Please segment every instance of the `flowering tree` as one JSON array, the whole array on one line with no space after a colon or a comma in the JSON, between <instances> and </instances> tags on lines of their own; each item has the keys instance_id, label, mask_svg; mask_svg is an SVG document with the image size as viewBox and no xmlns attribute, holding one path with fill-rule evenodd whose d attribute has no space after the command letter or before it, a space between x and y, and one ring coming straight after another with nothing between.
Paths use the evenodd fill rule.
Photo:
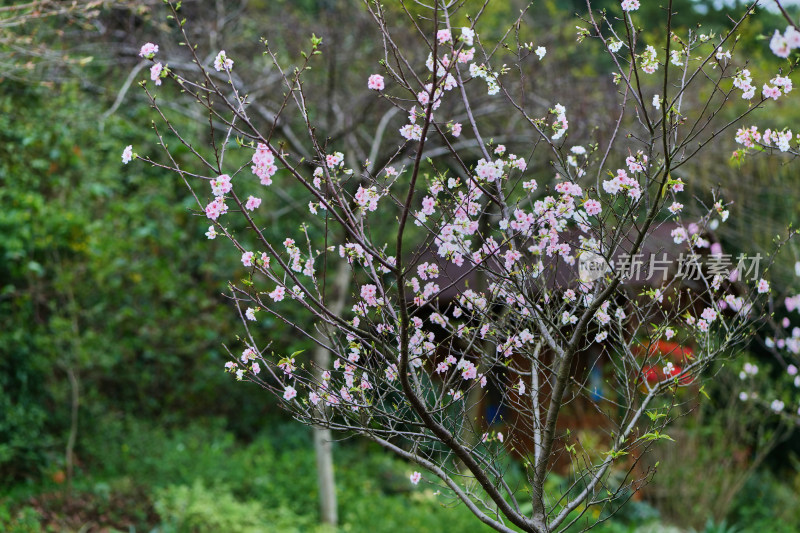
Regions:
<instances>
[{"instance_id":1,"label":"flowering tree","mask_svg":"<svg viewBox=\"0 0 800 533\"><path fill-rule=\"evenodd\" d=\"M663 429L699 391L704 369L719 358L732 356L754 330L760 295L769 294L768 258L724 255L711 230L728 219L725 200L710 190L705 199L684 196L692 160L711 145L734 137L748 149L789 151L797 146L790 130L760 133L742 120L792 91L787 71L757 81L736 53L737 38L756 7L743 8L720 34L674 31L671 1L649 34L638 16L639 1L627 0L607 12L588 5L577 29L577 46L603 52L614 84L613 101L594 129L571 121L564 94L546 97L549 81L537 74L548 59L548 47L527 40L530 12L525 10L491 43L479 37L486 2L467 14L467 4L454 0L433 0L430 4L397 2L413 30L417 44L409 45L379 2L364 1L384 51L362 84L387 112L376 127L367 159L339 152L317 125L317 105L304 81L324 50L322 40L313 36L299 63L289 68L265 41L266 51L285 90L273 120L266 125L252 116L246 87L232 75L238 59L219 50L209 67L190 39L176 3L167 2L196 71L171 68L154 43L144 44L139 55L152 61L150 83L141 83L160 121L153 125L167 160L123 151L123 163L136 158L174 173L185 182L209 226L207 238L225 237L237 249L248 276L230 284L230 298L245 331L225 368L239 379L259 383L301 422L371 439L418 466L409 481L442 485L485 523L499 531L562 531L576 523L591 525L586 511L625 498L653 473L634 468L641 454L657 441L670 439ZM172 82L208 114L209 145L194 146L173 126L157 95ZM305 198L307 224L275 230L265 225L262 197L286 188ZM273 354L263 316L284 321L327 356L304 362L299 354ZM587 446L563 423L575 405L588 406L605 437L600 445ZM290 149L280 133L287 121L303 127L307 157ZM779 56L800 45L789 28L770 44ZM504 474L510 457L522 461L526 483L510 483ZM569 484L555 488L548 481L554 468L567 468ZM486 102L502 110L503 120L486 118Z\"/></svg>"}]
</instances>

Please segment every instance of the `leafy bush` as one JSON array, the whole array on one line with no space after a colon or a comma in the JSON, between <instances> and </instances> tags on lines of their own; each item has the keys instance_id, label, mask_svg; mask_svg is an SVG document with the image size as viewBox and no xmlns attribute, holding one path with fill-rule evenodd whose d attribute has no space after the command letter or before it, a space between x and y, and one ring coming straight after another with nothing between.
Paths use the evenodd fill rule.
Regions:
<instances>
[{"instance_id":1,"label":"leafy bush","mask_svg":"<svg viewBox=\"0 0 800 533\"><path fill-rule=\"evenodd\" d=\"M24 508L16 512L12 512L6 505L0 503L0 531L7 533L40 533L43 531L40 524L40 517L34 509L30 508Z\"/></svg>"},{"instance_id":2,"label":"leafy bush","mask_svg":"<svg viewBox=\"0 0 800 533\"><path fill-rule=\"evenodd\" d=\"M729 521L739 526L743 533L759 533L765 531L772 533L792 533L800 531L800 477L800 470L796 471L791 482L782 481L769 471L765 469L758 471L749 478L732 507L732 511L729 516Z\"/></svg>"},{"instance_id":3,"label":"leafy bush","mask_svg":"<svg viewBox=\"0 0 800 533\"><path fill-rule=\"evenodd\" d=\"M199 479L190 486L184 485L172 485L157 491L155 497L155 507L163 523L161 527L162 532L191 533L214 533L220 531L234 531L244 533L255 533L265 531L265 524L271 530L287 531L286 525L291 524L292 529L302 528L306 531L313 528L313 520L309 517L298 516L282 507L278 507L278 513L272 507L268 511L262 503L251 500L247 501L239 501L225 486L215 486L210 490Z\"/></svg>"},{"instance_id":4,"label":"leafy bush","mask_svg":"<svg viewBox=\"0 0 800 533\"><path fill-rule=\"evenodd\" d=\"M110 481L107 486L112 490L131 479L151 488L152 498L164 532L209 531L313 531L319 521L315 461L309 429L292 424L272 425L269 432L246 445L237 444L231 433L224 430L222 419L200 421L174 431L135 420L110 419L103 423L104 435L87 438L83 450L93 466L92 470ZM362 442L350 442L337 448L335 453L337 490L339 501L340 531L356 533L364 531L435 532L456 527L471 531L489 530L475 521L462 505L450 510L447 501L427 487L413 488L407 478L413 468L373 445ZM99 484L87 482L86 489L96 491Z\"/></svg>"}]
</instances>

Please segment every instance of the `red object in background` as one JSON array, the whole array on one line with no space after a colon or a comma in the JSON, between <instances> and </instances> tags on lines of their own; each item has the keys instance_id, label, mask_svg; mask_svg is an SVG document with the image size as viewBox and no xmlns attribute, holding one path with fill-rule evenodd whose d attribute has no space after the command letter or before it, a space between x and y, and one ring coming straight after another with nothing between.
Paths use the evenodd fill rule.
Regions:
<instances>
[{"instance_id":1,"label":"red object in background","mask_svg":"<svg viewBox=\"0 0 800 533\"><path fill-rule=\"evenodd\" d=\"M667 377L664 373L664 367L659 367L652 365L646 365L642 367L642 373L643 377L648 383L653 384L658 382ZM690 385L695 379L690 375L685 375L678 380L681 385ZM673 365L671 377L678 376L683 370L680 366Z\"/></svg>"},{"instance_id":2,"label":"red object in background","mask_svg":"<svg viewBox=\"0 0 800 533\"><path fill-rule=\"evenodd\" d=\"M654 366L644 366L642 369L642 373L645 379L649 383L654 383L659 381L658 373L658 369Z\"/></svg>"},{"instance_id":3,"label":"red object in background","mask_svg":"<svg viewBox=\"0 0 800 533\"><path fill-rule=\"evenodd\" d=\"M649 346L647 356L671 356L675 361L690 360L694 358L694 354L693 349L687 346L683 346L678 343L664 340L659 340ZM636 345L633 351L637 356L641 356L645 351L645 346L641 345Z\"/></svg>"},{"instance_id":4,"label":"red object in background","mask_svg":"<svg viewBox=\"0 0 800 533\"><path fill-rule=\"evenodd\" d=\"M687 346L682 346L676 342L674 342L663 340L658 340L655 347L655 350L662 355L672 355L677 358L686 359L694 359L694 354L693 349Z\"/></svg>"}]
</instances>

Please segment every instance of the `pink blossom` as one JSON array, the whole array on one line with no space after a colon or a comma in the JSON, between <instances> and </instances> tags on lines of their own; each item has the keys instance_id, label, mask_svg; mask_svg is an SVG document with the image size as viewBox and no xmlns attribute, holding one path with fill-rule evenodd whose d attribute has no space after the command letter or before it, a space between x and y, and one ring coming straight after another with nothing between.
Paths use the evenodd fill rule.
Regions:
<instances>
[{"instance_id":1,"label":"pink blossom","mask_svg":"<svg viewBox=\"0 0 800 533\"><path fill-rule=\"evenodd\" d=\"M360 291L361 297L365 302L369 306L377 306L378 302L376 297L377 291L377 287L372 284L366 284L361 287Z\"/></svg>"},{"instance_id":2,"label":"pink blossom","mask_svg":"<svg viewBox=\"0 0 800 533\"><path fill-rule=\"evenodd\" d=\"M422 132L422 127L418 125L414 124L407 124L399 130L402 137L408 140L421 140Z\"/></svg>"},{"instance_id":3,"label":"pink blossom","mask_svg":"<svg viewBox=\"0 0 800 533\"><path fill-rule=\"evenodd\" d=\"M226 213L228 209L227 205L224 202L223 198L219 197L207 205L205 209L205 213L208 218L212 220L216 220L219 216Z\"/></svg>"},{"instance_id":4,"label":"pink blossom","mask_svg":"<svg viewBox=\"0 0 800 533\"><path fill-rule=\"evenodd\" d=\"M460 123L456 123L452 125L452 135L455 137L459 137L462 131L462 124Z\"/></svg>"},{"instance_id":5,"label":"pink blossom","mask_svg":"<svg viewBox=\"0 0 800 533\"><path fill-rule=\"evenodd\" d=\"M371 212L377 210L378 204L380 197L375 187L366 188L359 187L354 197L359 206Z\"/></svg>"},{"instance_id":6,"label":"pink blossom","mask_svg":"<svg viewBox=\"0 0 800 533\"><path fill-rule=\"evenodd\" d=\"M752 83L752 78L748 69L744 69L739 72L735 76L733 81L733 85L743 91L747 91L752 88L751 81Z\"/></svg>"},{"instance_id":7,"label":"pink blossom","mask_svg":"<svg viewBox=\"0 0 800 533\"><path fill-rule=\"evenodd\" d=\"M412 484L417 485L421 479L421 473L415 471L415 472L410 475L410 480Z\"/></svg>"},{"instance_id":8,"label":"pink blossom","mask_svg":"<svg viewBox=\"0 0 800 533\"><path fill-rule=\"evenodd\" d=\"M244 252L241 257L241 261L244 266L249 267L253 265L254 252Z\"/></svg>"},{"instance_id":9,"label":"pink blossom","mask_svg":"<svg viewBox=\"0 0 800 533\"><path fill-rule=\"evenodd\" d=\"M709 323L711 323L715 321L717 317L717 313L714 309L710 308L707 308L702 312L701 317L704 319Z\"/></svg>"},{"instance_id":10,"label":"pink blossom","mask_svg":"<svg viewBox=\"0 0 800 533\"><path fill-rule=\"evenodd\" d=\"M475 172L478 177L487 181L493 182L503 177L503 162L499 160L495 161L488 161L481 158L475 168Z\"/></svg>"},{"instance_id":11,"label":"pink blossom","mask_svg":"<svg viewBox=\"0 0 800 533\"><path fill-rule=\"evenodd\" d=\"M159 46L155 44L147 42L140 48L139 56L148 59L152 59L155 54L159 52Z\"/></svg>"},{"instance_id":12,"label":"pink blossom","mask_svg":"<svg viewBox=\"0 0 800 533\"><path fill-rule=\"evenodd\" d=\"M637 0L622 0L621 5L623 11L628 12L637 10L640 6L640 2Z\"/></svg>"},{"instance_id":13,"label":"pink blossom","mask_svg":"<svg viewBox=\"0 0 800 533\"><path fill-rule=\"evenodd\" d=\"M385 88L384 80L383 76L378 74L374 74L369 77L368 82L368 88L372 90L381 91Z\"/></svg>"},{"instance_id":14,"label":"pink blossom","mask_svg":"<svg viewBox=\"0 0 800 533\"><path fill-rule=\"evenodd\" d=\"M259 178L262 185L269 186L272 182L272 178L278 169L275 163L275 157L271 150L264 143L259 143L252 159L253 165L250 170Z\"/></svg>"},{"instance_id":15,"label":"pink blossom","mask_svg":"<svg viewBox=\"0 0 800 533\"><path fill-rule=\"evenodd\" d=\"M524 159L517 157L513 154L509 154L509 160L510 158L509 166L517 169L521 171L525 171L527 167L527 163Z\"/></svg>"},{"instance_id":16,"label":"pink blossom","mask_svg":"<svg viewBox=\"0 0 800 533\"><path fill-rule=\"evenodd\" d=\"M554 140L560 139L568 129L569 125L566 116L566 110L564 106L560 104L555 104L554 109L550 111L552 114L556 114L556 118L552 125L554 132L551 138Z\"/></svg>"},{"instance_id":17,"label":"pink blossom","mask_svg":"<svg viewBox=\"0 0 800 533\"><path fill-rule=\"evenodd\" d=\"M449 29L443 29L438 31L437 32L437 39L440 45L448 42L452 42L451 33Z\"/></svg>"},{"instance_id":18,"label":"pink blossom","mask_svg":"<svg viewBox=\"0 0 800 533\"><path fill-rule=\"evenodd\" d=\"M132 145L128 145L124 150L122 154L122 161L124 164L128 164L132 159L133 155L132 149Z\"/></svg>"},{"instance_id":19,"label":"pink blossom","mask_svg":"<svg viewBox=\"0 0 800 533\"><path fill-rule=\"evenodd\" d=\"M778 31L780 30L775 30L769 45L772 52L777 56L782 58L786 58L790 55L791 48L787 39Z\"/></svg>"},{"instance_id":20,"label":"pink blossom","mask_svg":"<svg viewBox=\"0 0 800 533\"><path fill-rule=\"evenodd\" d=\"M423 297L427 299L441 290L438 284L432 282L428 282L423 289Z\"/></svg>"},{"instance_id":21,"label":"pink blossom","mask_svg":"<svg viewBox=\"0 0 800 533\"><path fill-rule=\"evenodd\" d=\"M589 216L593 216L601 213L602 209L600 202L596 200L592 199L585 202L584 204L584 208Z\"/></svg>"},{"instance_id":22,"label":"pink blossom","mask_svg":"<svg viewBox=\"0 0 800 533\"><path fill-rule=\"evenodd\" d=\"M464 380L475 379L477 376L477 369L474 364L470 363L471 362L466 362L462 370L462 377Z\"/></svg>"},{"instance_id":23,"label":"pink blossom","mask_svg":"<svg viewBox=\"0 0 800 533\"><path fill-rule=\"evenodd\" d=\"M562 194L572 196L581 196L583 192L581 187L578 185L568 181L559 183L555 187L556 191L560 192Z\"/></svg>"},{"instance_id":24,"label":"pink blossom","mask_svg":"<svg viewBox=\"0 0 800 533\"><path fill-rule=\"evenodd\" d=\"M793 49L800 48L800 32L792 25L788 25L784 33L784 37L788 43L789 47Z\"/></svg>"},{"instance_id":25,"label":"pink blossom","mask_svg":"<svg viewBox=\"0 0 800 533\"><path fill-rule=\"evenodd\" d=\"M260 198L257 198L253 196L249 196L245 206L248 210L252 211L259 207L262 201Z\"/></svg>"},{"instance_id":26,"label":"pink blossom","mask_svg":"<svg viewBox=\"0 0 800 533\"><path fill-rule=\"evenodd\" d=\"M461 39L466 46L472 46L474 42L475 33L473 29L468 27L461 27Z\"/></svg>"},{"instance_id":27,"label":"pink blossom","mask_svg":"<svg viewBox=\"0 0 800 533\"><path fill-rule=\"evenodd\" d=\"M611 180L603 180L603 188L606 193L613 195L617 193L621 190L621 186L619 178L615 178Z\"/></svg>"},{"instance_id":28,"label":"pink blossom","mask_svg":"<svg viewBox=\"0 0 800 533\"><path fill-rule=\"evenodd\" d=\"M458 62L464 64L462 63L467 63L473 60L475 52L475 48L468 48L470 49L460 51L458 57Z\"/></svg>"},{"instance_id":29,"label":"pink blossom","mask_svg":"<svg viewBox=\"0 0 800 533\"><path fill-rule=\"evenodd\" d=\"M232 190L232 185L230 175L224 174L219 176L215 179L211 180L210 184L212 188L212 194L217 197L223 196Z\"/></svg>"},{"instance_id":30,"label":"pink blossom","mask_svg":"<svg viewBox=\"0 0 800 533\"><path fill-rule=\"evenodd\" d=\"M437 278L439 275L439 267L435 264L426 262L422 264L417 267L417 271L420 278L424 280Z\"/></svg>"},{"instance_id":31,"label":"pink blossom","mask_svg":"<svg viewBox=\"0 0 800 533\"><path fill-rule=\"evenodd\" d=\"M150 72L150 76L151 80L155 82L155 85L160 86L162 82L161 81L161 77L163 66L161 63L156 63L151 67Z\"/></svg>"},{"instance_id":32,"label":"pink blossom","mask_svg":"<svg viewBox=\"0 0 800 533\"><path fill-rule=\"evenodd\" d=\"M227 71L231 70L234 62L231 58L227 58L225 50L221 50L216 57L214 63L214 68L218 71L227 70Z\"/></svg>"},{"instance_id":33,"label":"pink blossom","mask_svg":"<svg viewBox=\"0 0 800 533\"><path fill-rule=\"evenodd\" d=\"M422 208L422 213L428 216L433 214L435 210L435 200L432 196L428 196L423 199L422 204L423 210Z\"/></svg>"},{"instance_id":34,"label":"pink blossom","mask_svg":"<svg viewBox=\"0 0 800 533\"><path fill-rule=\"evenodd\" d=\"M442 86L445 91L449 91L458 86L458 83L452 74L448 73Z\"/></svg>"},{"instance_id":35,"label":"pink blossom","mask_svg":"<svg viewBox=\"0 0 800 533\"><path fill-rule=\"evenodd\" d=\"M793 87L791 79L787 76L785 77L777 76L769 81L774 85L782 88L784 95L791 91ZM800 32L797 33L800 35Z\"/></svg>"},{"instance_id":36,"label":"pink blossom","mask_svg":"<svg viewBox=\"0 0 800 533\"><path fill-rule=\"evenodd\" d=\"M256 351L253 348L249 347L243 351L241 356L240 358L242 362L246 364L247 363L251 360L255 359L257 355Z\"/></svg>"},{"instance_id":37,"label":"pink blossom","mask_svg":"<svg viewBox=\"0 0 800 533\"><path fill-rule=\"evenodd\" d=\"M335 152L337 153L331 154L326 156L326 163L329 169L334 169L342 164L343 160L343 154L339 152Z\"/></svg>"},{"instance_id":38,"label":"pink blossom","mask_svg":"<svg viewBox=\"0 0 800 533\"><path fill-rule=\"evenodd\" d=\"M775 86L771 86L764 84L762 89L762 93L765 99L767 98L771 98L776 101L781 95L781 91L779 87Z\"/></svg>"},{"instance_id":39,"label":"pink blossom","mask_svg":"<svg viewBox=\"0 0 800 533\"><path fill-rule=\"evenodd\" d=\"M523 255L517 250L508 250L504 255L504 265L507 270L511 270L516 262L520 260Z\"/></svg>"},{"instance_id":40,"label":"pink blossom","mask_svg":"<svg viewBox=\"0 0 800 533\"><path fill-rule=\"evenodd\" d=\"M297 393L296 389L292 386L287 386L284 391L283 398L288 401L290 401L296 397Z\"/></svg>"},{"instance_id":41,"label":"pink blossom","mask_svg":"<svg viewBox=\"0 0 800 533\"><path fill-rule=\"evenodd\" d=\"M758 281L757 289L759 294L763 294L768 293L770 289L769 284L766 280L762 279Z\"/></svg>"},{"instance_id":42,"label":"pink blossom","mask_svg":"<svg viewBox=\"0 0 800 533\"><path fill-rule=\"evenodd\" d=\"M686 229L681 227L682 228L677 228L671 231L671 235L673 238L673 240L676 244L680 244L688 239L688 235Z\"/></svg>"},{"instance_id":43,"label":"pink blossom","mask_svg":"<svg viewBox=\"0 0 800 533\"><path fill-rule=\"evenodd\" d=\"M643 53L638 56L642 71L648 74L653 74L658 69L659 65L657 57L657 52L654 46L648 45ZM627 3L633 7L627 11L632 11L638 8L639 2L635 0L631 0Z\"/></svg>"},{"instance_id":44,"label":"pink blossom","mask_svg":"<svg viewBox=\"0 0 800 533\"><path fill-rule=\"evenodd\" d=\"M626 163L630 172L632 173L643 172L645 167L641 163L637 161L636 157L630 156L626 159ZM646 162L646 155L645 160Z\"/></svg>"},{"instance_id":45,"label":"pink blossom","mask_svg":"<svg viewBox=\"0 0 800 533\"><path fill-rule=\"evenodd\" d=\"M275 302L279 302L283 300L285 296L285 288L282 286L277 286L273 291L269 293L270 298Z\"/></svg>"}]
</instances>

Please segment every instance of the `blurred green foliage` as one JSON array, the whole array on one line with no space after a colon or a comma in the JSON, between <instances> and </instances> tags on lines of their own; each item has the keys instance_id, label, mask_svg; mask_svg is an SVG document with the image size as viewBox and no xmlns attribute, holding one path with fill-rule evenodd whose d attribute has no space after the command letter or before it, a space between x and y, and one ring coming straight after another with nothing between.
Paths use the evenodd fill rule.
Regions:
<instances>
[{"instance_id":1,"label":"blurred green foliage","mask_svg":"<svg viewBox=\"0 0 800 533\"><path fill-rule=\"evenodd\" d=\"M74 497L86 502L79 517L96 521L105 514L107 525L119 529L131 526L138 531L148 531L157 525L161 531L209 533L221 531L326 531L317 527L317 493L314 456L309 429L296 424L276 424L246 445L236 441L233 434L223 429L224 421L217 419L198 420L180 429L166 430L145 420L107 416L102 419L104 431L86 436L86 451L99 462L86 465L86 474L76 481ZM437 496L423 483L414 488L409 481L410 466L372 445L361 442L336 448L335 454L341 525L337 531L348 532L386 531L411 532L437 532L455 528L466 531L483 531L463 505L451 510L448 495ZM67 507L64 501L40 499L31 504L31 493L58 490L56 484L45 484L30 490L18 490L12 496L14 512L0 502L0 529L7 530L14 524L18 531L38 531L33 524L49 525L60 516L69 530ZM104 510L103 501L116 501L115 510Z\"/></svg>"},{"instance_id":2,"label":"blurred green foliage","mask_svg":"<svg viewBox=\"0 0 800 533\"><path fill-rule=\"evenodd\" d=\"M338 444L334 450L340 522L336 530L318 525L318 506L314 456L309 428L291 423L274 424L246 444L236 440L220 419L199 419L182 428L169 430L153 425L151 421L107 416L100 418L104 430L87 435L85 450L95 460L85 465L85 472L75 484L73 498L83 503L78 511L64 499L33 496L59 490L52 482L14 492L7 503L0 502L0 530L33 533L57 525L60 531L78 530L78 522L91 522L114 530L207 533L222 531L348 533L387 531L404 533L452 531L489 531L462 505L455 505L452 496L434 490L424 481L413 487L408 478L414 468L373 444L361 441ZM648 505L634 502L623 513L596 529L601 533L633 532L658 517ZM521 481L512 468L508 479ZM556 476L552 483L565 482ZM578 524L571 531L580 531Z\"/></svg>"},{"instance_id":3,"label":"blurred green foliage","mask_svg":"<svg viewBox=\"0 0 800 533\"><path fill-rule=\"evenodd\" d=\"M97 119L103 109L75 84L62 84L59 92L5 81L0 99L0 263L0 441L0 478L7 481L32 476L60 451L69 417L69 385L64 375L72 370L80 379L81 416L90 416L83 423L90 427L93 413L132 412L173 424L196 414L225 414L242 431L269 408L267 402L246 402L247 387L236 386L220 370L227 359L221 340L233 336L229 310L221 296L228 274L240 267L235 258L204 238L205 226L192 221L183 184L164 179L163 173L142 165L122 168L119 149L130 142L140 150L154 150L147 140L147 131L134 107L130 116L113 117L100 128Z\"/></svg>"}]
</instances>

